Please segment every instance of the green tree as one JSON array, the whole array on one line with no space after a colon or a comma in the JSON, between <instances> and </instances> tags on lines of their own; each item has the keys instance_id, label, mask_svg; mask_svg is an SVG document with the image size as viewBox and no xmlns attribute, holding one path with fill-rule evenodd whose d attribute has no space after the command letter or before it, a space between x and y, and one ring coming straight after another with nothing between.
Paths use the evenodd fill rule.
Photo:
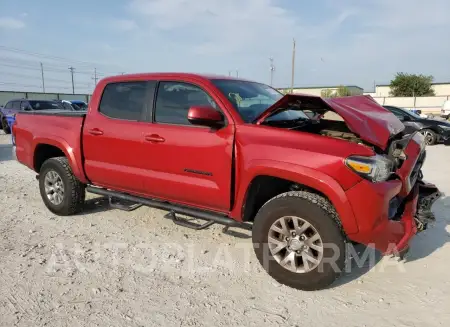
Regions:
<instances>
[{"instance_id":1,"label":"green tree","mask_svg":"<svg viewBox=\"0 0 450 327\"><path fill-rule=\"evenodd\" d=\"M337 89L323 89L321 92L321 96L327 98L342 97L351 96L352 94L351 90L347 87L343 85L339 85Z\"/></svg>"},{"instance_id":2,"label":"green tree","mask_svg":"<svg viewBox=\"0 0 450 327\"><path fill-rule=\"evenodd\" d=\"M342 97L351 96L352 94L351 90L347 87L343 85L340 85L337 90L336 93L337 97Z\"/></svg>"},{"instance_id":3,"label":"green tree","mask_svg":"<svg viewBox=\"0 0 450 327\"><path fill-rule=\"evenodd\" d=\"M433 88L432 89L433 76L429 75L429 76L413 74L409 74L400 72L396 74L395 78L391 81L390 86L391 89L390 94L391 96L400 97L427 96L434 96L435 94Z\"/></svg>"},{"instance_id":4,"label":"green tree","mask_svg":"<svg viewBox=\"0 0 450 327\"><path fill-rule=\"evenodd\" d=\"M332 89L323 89L321 92L321 96L325 98L330 98L335 97L335 91Z\"/></svg>"}]
</instances>

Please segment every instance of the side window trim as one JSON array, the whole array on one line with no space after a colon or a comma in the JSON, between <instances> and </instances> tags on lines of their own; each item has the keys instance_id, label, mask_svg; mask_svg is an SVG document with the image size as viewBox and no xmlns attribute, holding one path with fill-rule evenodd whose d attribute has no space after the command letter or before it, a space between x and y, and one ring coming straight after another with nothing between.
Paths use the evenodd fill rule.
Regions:
<instances>
[{"instance_id":1,"label":"side window trim","mask_svg":"<svg viewBox=\"0 0 450 327\"><path fill-rule=\"evenodd\" d=\"M214 100L214 97L201 86L192 82L188 82L180 80L159 80L157 83L154 94L153 105L151 109L151 122L156 124L167 125L186 127L206 129L209 129L209 127L189 124L172 123L164 122L160 122L156 121L156 106L160 88L161 83L175 83L186 84L191 85L196 87L202 91L215 102L217 108L214 108L221 113L224 118L224 127L228 126L228 121L227 117L224 113L224 111L219 104L218 101Z\"/></svg>"}]
</instances>

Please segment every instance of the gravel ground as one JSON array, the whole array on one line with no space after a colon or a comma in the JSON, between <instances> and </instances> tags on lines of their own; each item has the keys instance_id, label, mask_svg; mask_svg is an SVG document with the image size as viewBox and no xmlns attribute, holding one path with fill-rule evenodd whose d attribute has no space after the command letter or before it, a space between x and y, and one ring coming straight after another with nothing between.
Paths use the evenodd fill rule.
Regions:
<instances>
[{"instance_id":1,"label":"gravel ground","mask_svg":"<svg viewBox=\"0 0 450 327\"><path fill-rule=\"evenodd\" d=\"M444 195L434 207L438 220L433 227L416 237L412 244L409 259L405 262L390 258L377 258L374 267L367 263L361 268L351 265L352 269L333 288L313 293L297 291L276 283L259 267L254 256L248 231L233 230L234 235L223 234L219 226L197 232L177 226L163 217L165 212L144 207L130 213L110 209L104 199L89 196L84 214L72 217L58 217L50 213L42 203L34 173L10 158L10 137L0 134L0 326L297 326L310 325L329 326L450 326L450 280L449 276L450 260L450 226L449 199ZM444 193L450 193L450 149L440 145L428 148L428 158L424 168L425 179L437 184Z\"/></svg>"}]
</instances>

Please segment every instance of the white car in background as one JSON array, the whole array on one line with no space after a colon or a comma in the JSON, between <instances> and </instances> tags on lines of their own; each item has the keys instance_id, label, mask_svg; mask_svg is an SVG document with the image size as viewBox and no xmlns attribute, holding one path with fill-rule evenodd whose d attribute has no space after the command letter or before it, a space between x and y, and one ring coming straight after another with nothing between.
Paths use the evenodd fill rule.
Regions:
<instances>
[{"instance_id":1,"label":"white car in background","mask_svg":"<svg viewBox=\"0 0 450 327\"><path fill-rule=\"evenodd\" d=\"M446 100L448 101L445 101L442 107L441 112L441 117L448 119L450 116L450 100Z\"/></svg>"}]
</instances>

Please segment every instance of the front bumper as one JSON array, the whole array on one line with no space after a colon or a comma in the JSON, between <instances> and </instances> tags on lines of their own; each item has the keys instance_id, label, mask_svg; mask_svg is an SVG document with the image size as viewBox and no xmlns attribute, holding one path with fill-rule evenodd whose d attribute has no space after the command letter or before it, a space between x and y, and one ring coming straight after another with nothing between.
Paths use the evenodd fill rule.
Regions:
<instances>
[{"instance_id":1,"label":"front bumper","mask_svg":"<svg viewBox=\"0 0 450 327\"><path fill-rule=\"evenodd\" d=\"M358 219L359 232L349 236L350 240L375 248L384 254L400 254L407 250L410 241L416 233L426 229L428 223L434 220L434 216L431 211L431 207L441 194L435 185L427 183L420 180L413 187L411 192L402 202L398 209L399 213L396 216L390 217L389 212L391 201L398 193L402 184L395 181L381 183L375 189L369 185L360 184L364 187L355 188L349 198L355 213Z\"/></svg>"},{"instance_id":2,"label":"front bumper","mask_svg":"<svg viewBox=\"0 0 450 327\"><path fill-rule=\"evenodd\" d=\"M442 131L438 134L437 135L437 141L438 143L442 143L447 144L450 140L450 130L440 130Z\"/></svg>"}]
</instances>

